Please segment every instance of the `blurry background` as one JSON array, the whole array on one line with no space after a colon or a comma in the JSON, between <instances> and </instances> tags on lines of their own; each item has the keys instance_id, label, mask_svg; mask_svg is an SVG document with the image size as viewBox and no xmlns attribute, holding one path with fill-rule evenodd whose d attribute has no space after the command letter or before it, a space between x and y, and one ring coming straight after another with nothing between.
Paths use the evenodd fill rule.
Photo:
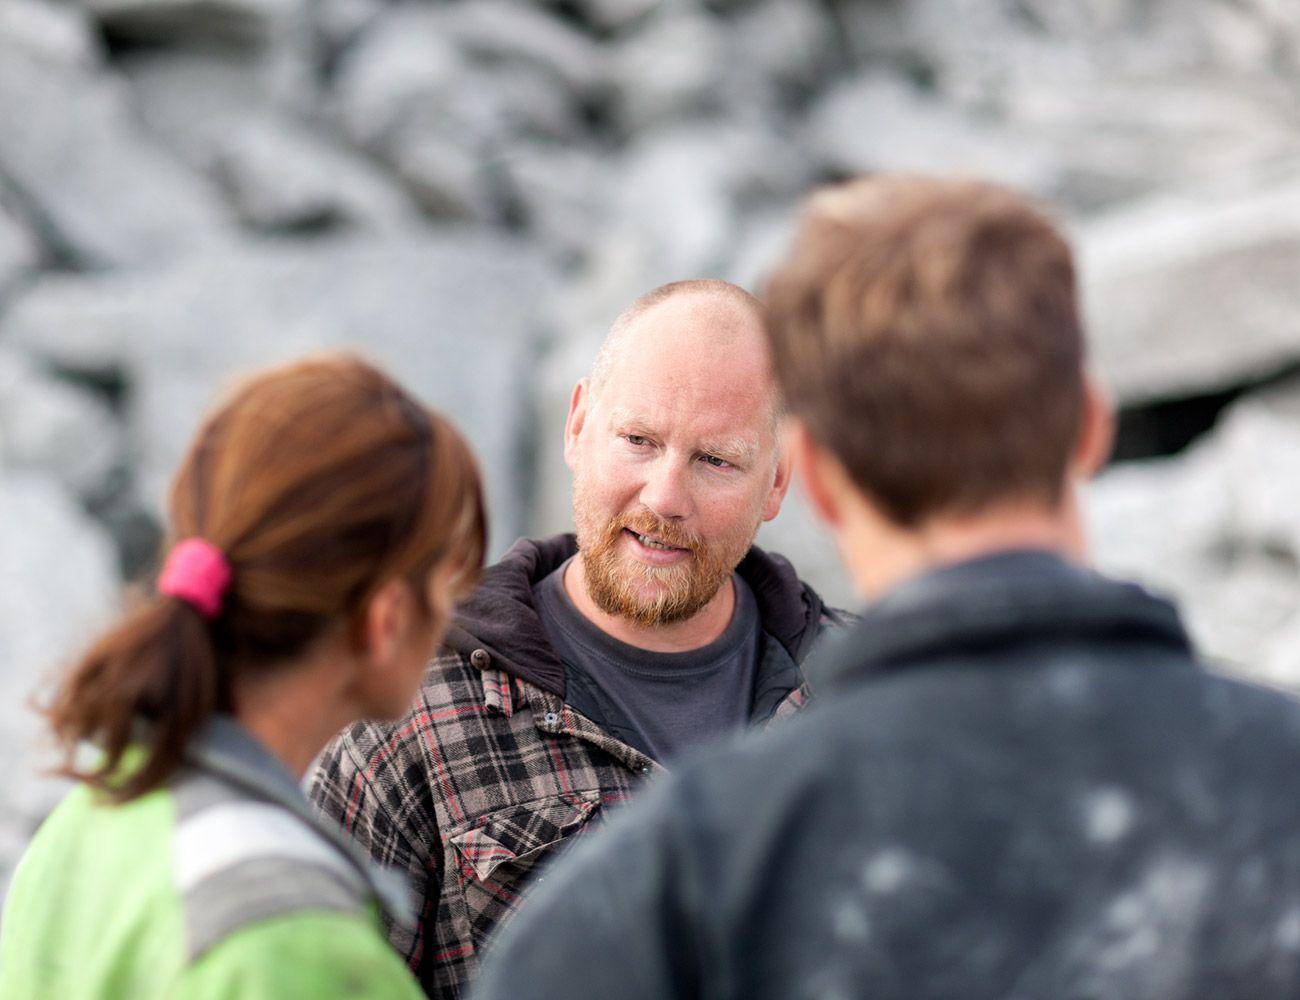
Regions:
<instances>
[{"instance_id":1,"label":"blurry background","mask_svg":"<svg viewBox=\"0 0 1300 1000\"><path fill-rule=\"evenodd\" d=\"M326 345L358 345L464 426L481 457L491 492L494 555L519 535L568 527L568 479L558 452L567 396L614 315L636 295L665 280L718 275L755 288L791 233L793 205L812 183L894 167L973 172L1006 181L1056 204L1079 246L1096 363L1124 408L1118 459L1089 495L1099 563L1183 598L1196 636L1228 670L1300 687L1300 5L1293 0L258 0L0 0L0 769L0 892L29 833L61 790L35 773L49 758L25 698L112 614L122 585L152 565L165 483L212 392L234 372ZM830 549L795 499L761 539L784 553L834 601L853 603Z\"/></svg>"}]
</instances>

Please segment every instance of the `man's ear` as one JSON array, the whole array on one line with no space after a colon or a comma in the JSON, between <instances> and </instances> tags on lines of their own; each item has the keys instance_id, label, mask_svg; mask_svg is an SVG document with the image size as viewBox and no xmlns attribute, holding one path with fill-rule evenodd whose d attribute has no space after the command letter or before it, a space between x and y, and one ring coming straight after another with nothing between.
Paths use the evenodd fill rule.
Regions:
<instances>
[{"instance_id":1,"label":"man's ear","mask_svg":"<svg viewBox=\"0 0 1300 1000\"><path fill-rule=\"evenodd\" d=\"M583 378L577 382L572 392L565 427L564 459L570 470L575 468L577 453L577 442L585 424L590 403L590 388L589 379Z\"/></svg>"},{"instance_id":2,"label":"man's ear","mask_svg":"<svg viewBox=\"0 0 1300 1000\"><path fill-rule=\"evenodd\" d=\"M788 434L784 428L777 433L777 446L778 452L773 485L766 500L762 516L763 521L770 521L777 516L790 485L794 463Z\"/></svg>"},{"instance_id":3,"label":"man's ear","mask_svg":"<svg viewBox=\"0 0 1300 1000\"><path fill-rule=\"evenodd\" d=\"M1079 479L1089 479L1101 470L1110 456L1114 444L1116 427L1115 411L1109 395L1099 382L1090 375L1085 375L1084 382L1083 409L1080 431L1072 457L1070 469L1073 477Z\"/></svg>"},{"instance_id":4,"label":"man's ear","mask_svg":"<svg viewBox=\"0 0 1300 1000\"><path fill-rule=\"evenodd\" d=\"M814 439L802 420L792 419L787 437L791 463L798 472L803 489L817 517L831 528L840 528L843 518L842 506L835 487L845 474L837 461Z\"/></svg>"}]
</instances>

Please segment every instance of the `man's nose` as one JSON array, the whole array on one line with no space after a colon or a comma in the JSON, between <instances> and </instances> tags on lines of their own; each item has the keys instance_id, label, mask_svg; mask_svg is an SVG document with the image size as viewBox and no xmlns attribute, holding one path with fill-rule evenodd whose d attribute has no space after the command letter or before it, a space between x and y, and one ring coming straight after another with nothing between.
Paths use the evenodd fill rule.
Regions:
<instances>
[{"instance_id":1,"label":"man's nose","mask_svg":"<svg viewBox=\"0 0 1300 1000\"><path fill-rule=\"evenodd\" d=\"M668 456L663 456L649 467L639 498L644 506L664 520L681 520L690 513L691 501L688 481L688 471Z\"/></svg>"}]
</instances>

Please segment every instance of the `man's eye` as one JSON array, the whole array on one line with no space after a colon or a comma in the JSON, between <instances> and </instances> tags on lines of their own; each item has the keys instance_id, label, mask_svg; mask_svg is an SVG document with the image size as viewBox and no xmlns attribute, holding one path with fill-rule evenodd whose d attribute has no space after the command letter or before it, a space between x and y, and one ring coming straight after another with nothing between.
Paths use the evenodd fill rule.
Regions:
<instances>
[{"instance_id":1,"label":"man's eye","mask_svg":"<svg viewBox=\"0 0 1300 1000\"><path fill-rule=\"evenodd\" d=\"M634 434L625 435L625 439L632 445L638 447L646 445L649 443L647 438L643 436Z\"/></svg>"},{"instance_id":2,"label":"man's eye","mask_svg":"<svg viewBox=\"0 0 1300 1000\"><path fill-rule=\"evenodd\" d=\"M711 455L704 455L702 458L704 462L716 468L725 468L730 467L730 463L719 457Z\"/></svg>"}]
</instances>

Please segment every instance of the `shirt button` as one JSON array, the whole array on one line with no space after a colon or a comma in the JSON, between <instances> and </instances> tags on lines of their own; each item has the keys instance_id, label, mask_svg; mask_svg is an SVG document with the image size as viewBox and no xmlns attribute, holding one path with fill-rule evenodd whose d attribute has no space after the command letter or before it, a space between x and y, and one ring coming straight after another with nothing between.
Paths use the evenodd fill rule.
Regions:
<instances>
[{"instance_id":1,"label":"shirt button","mask_svg":"<svg viewBox=\"0 0 1300 1000\"><path fill-rule=\"evenodd\" d=\"M652 768L648 765L646 765L639 768L642 774L648 775L652 772Z\"/></svg>"},{"instance_id":2,"label":"shirt button","mask_svg":"<svg viewBox=\"0 0 1300 1000\"><path fill-rule=\"evenodd\" d=\"M544 716L544 723L551 726L558 724L559 720L558 714L553 712L547 712Z\"/></svg>"},{"instance_id":3,"label":"shirt button","mask_svg":"<svg viewBox=\"0 0 1300 1000\"><path fill-rule=\"evenodd\" d=\"M475 648L470 655L470 661L473 666L481 670L487 668L490 663L490 657L486 650L482 648Z\"/></svg>"}]
</instances>

